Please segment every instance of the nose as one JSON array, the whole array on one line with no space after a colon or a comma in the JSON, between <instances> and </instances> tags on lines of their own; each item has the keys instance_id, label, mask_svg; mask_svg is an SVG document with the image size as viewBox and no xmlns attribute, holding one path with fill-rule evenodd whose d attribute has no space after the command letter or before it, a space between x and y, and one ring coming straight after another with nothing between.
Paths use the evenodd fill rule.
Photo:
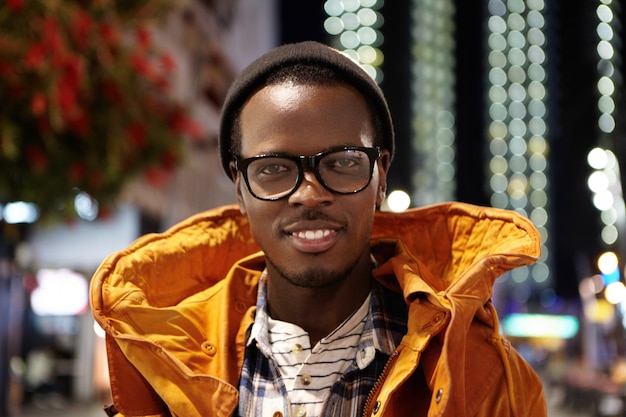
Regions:
<instances>
[{"instance_id":1,"label":"nose","mask_svg":"<svg viewBox=\"0 0 626 417\"><path fill-rule=\"evenodd\" d=\"M333 193L325 188L318 179L313 171L309 170L305 170L303 174L303 178L302 182L293 194L290 195L288 200L291 205L302 205L312 207L322 204L327 204L333 201L334 197Z\"/></svg>"}]
</instances>

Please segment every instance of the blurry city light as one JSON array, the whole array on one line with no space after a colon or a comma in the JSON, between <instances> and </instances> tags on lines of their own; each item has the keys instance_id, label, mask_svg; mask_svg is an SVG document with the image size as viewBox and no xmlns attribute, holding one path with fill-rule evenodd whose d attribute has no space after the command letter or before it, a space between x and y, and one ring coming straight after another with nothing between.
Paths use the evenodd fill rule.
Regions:
<instances>
[{"instance_id":1,"label":"blurry city light","mask_svg":"<svg viewBox=\"0 0 626 417\"><path fill-rule=\"evenodd\" d=\"M548 247L550 227L550 205L547 179L549 170L547 138L548 94L547 56L549 40L545 25L546 6L544 1L521 1L491 0L487 3L490 14L487 22L488 34L485 47L488 70L486 90L489 143L488 184L491 188L490 205L498 208L511 209L531 219L539 231L542 239L542 257L539 262L529 268L531 292L538 288L547 288L550 284L550 252Z\"/></svg>"},{"instance_id":2,"label":"blurry city light","mask_svg":"<svg viewBox=\"0 0 626 417\"><path fill-rule=\"evenodd\" d=\"M612 283L617 282L620 280L620 270L617 268L612 271L607 273L603 273L601 274L603 279L604 285L608 285Z\"/></svg>"},{"instance_id":3,"label":"blurry city light","mask_svg":"<svg viewBox=\"0 0 626 417\"><path fill-rule=\"evenodd\" d=\"M626 299L626 286L622 282L618 281L617 282L613 282L607 285L606 289L604 294L607 301L612 304L618 304L624 302Z\"/></svg>"},{"instance_id":4,"label":"blurry city light","mask_svg":"<svg viewBox=\"0 0 626 417\"><path fill-rule=\"evenodd\" d=\"M601 275L595 275L591 277L581 280L579 287L579 293L583 299L591 298L595 298L595 295L600 293L604 288L604 282Z\"/></svg>"},{"instance_id":5,"label":"blurry city light","mask_svg":"<svg viewBox=\"0 0 626 417\"><path fill-rule=\"evenodd\" d=\"M456 142L456 67L455 6L453 0L413 0L411 8L411 83L410 81L412 119L410 124L412 129L411 152L413 168L411 179L412 190L411 199L416 207L454 199L457 188L456 173L457 169ZM503 95L503 90L494 89L491 93L496 97ZM503 58L495 53L491 57L496 61Z\"/></svg>"},{"instance_id":6,"label":"blurry city light","mask_svg":"<svg viewBox=\"0 0 626 417\"><path fill-rule=\"evenodd\" d=\"M540 337L555 338L564 338L566 339L574 337L578 332L579 328L579 323L576 317L564 315L531 314L515 313L509 315L503 319L503 330L506 335L516 337L529 337L536 338Z\"/></svg>"},{"instance_id":7,"label":"blurry city light","mask_svg":"<svg viewBox=\"0 0 626 417\"><path fill-rule=\"evenodd\" d=\"M615 305L612 304L605 299L601 298L594 298L586 301L583 305L583 311L585 320L591 323L606 323L610 321L615 317L616 311Z\"/></svg>"},{"instance_id":8,"label":"blurry city light","mask_svg":"<svg viewBox=\"0 0 626 417\"><path fill-rule=\"evenodd\" d=\"M608 158L606 151L604 149L596 147L594 148L588 153L587 158L588 164L593 168L597 170L601 170L605 168L607 164Z\"/></svg>"},{"instance_id":9,"label":"blurry city light","mask_svg":"<svg viewBox=\"0 0 626 417\"><path fill-rule=\"evenodd\" d=\"M593 197L593 203L596 208L601 211L609 210L613 206L615 201L614 196L609 190L605 190L598 193L595 193Z\"/></svg>"},{"instance_id":10,"label":"blurry city light","mask_svg":"<svg viewBox=\"0 0 626 417\"><path fill-rule=\"evenodd\" d=\"M75 315L83 313L87 309L88 303L88 286L87 281L83 275L77 273L67 269L41 269L37 274L36 278L38 285L31 294L31 302L32 308L35 314L41 316L56 316Z\"/></svg>"},{"instance_id":11,"label":"blurry city light","mask_svg":"<svg viewBox=\"0 0 626 417\"><path fill-rule=\"evenodd\" d=\"M598 136L598 142L603 142L607 134L611 134L615 131L616 125L615 115L616 111L615 97L622 82L622 74L617 70L621 65L621 38L613 35L621 30L620 14L621 6L616 2L609 0L602 0L596 9L596 32L597 80L596 89L598 96L597 102L598 116L597 122ZM601 218L604 223L600 236L603 242L608 246L616 244L619 240L619 233L623 231L625 209L621 189L619 166L617 159L611 150L597 147L589 152L587 157L588 165L596 171L589 176L588 183L589 188L593 193L593 204L601 213ZM618 216L605 216L607 212L614 213Z\"/></svg>"},{"instance_id":12,"label":"blurry city light","mask_svg":"<svg viewBox=\"0 0 626 417\"><path fill-rule=\"evenodd\" d=\"M13 202L5 204L1 218L3 217L6 223L12 224L25 223L33 223L37 221L39 217L39 210L37 206L31 203L23 202Z\"/></svg>"},{"instance_id":13,"label":"blurry city light","mask_svg":"<svg viewBox=\"0 0 626 417\"><path fill-rule=\"evenodd\" d=\"M410 197L405 191L399 190L395 190L389 194L387 200L387 204L390 211L396 212L400 212L404 211L410 207L411 201Z\"/></svg>"},{"instance_id":14,"label":"blurry city light","mask_svg":"<svg viewBox=\"0 0 626 417\"><path fill-rule=\"evenodd\" d=\"M588 186L591 191L595 193L599 193L608 190L610 184L609 179L605 172L601 171L596 171L589 175L588 182Z\"/></svg>"},{"instance_id":15,"label":"blurry city light","mask_svg":"<svg viewBox=\"0 0 626 417\"><path fill-rule=\"evenodd\" d=\"M610 150L597 147L588 152L587 161L590 167L595 170L588 177L587 184L590 191L592 191L592 202L595 207L600 213L600 218L604 224L600 236L603 242L609 246L615 244L619 239L619 234L626 221L626 209L622 194L621 177L619 163L615 154Z\"/></svg>"},{"instance_id":16,"label":"blurry city light","mask_svg":"<svg viewBox=\"0 0 626 417\"><path fill-rule=\"evenodd\" d=\"M324 30L333 37L333 45L360 64L367 73L379 83L383 80L381 65L384 60L383 54L379 47L383 44L384 38L382 33L378 30L383 24L383 17L377 10L383 6L384 0L325 0L324 5L324 10L327 16L324 23Z\"/></svg>"},{"instance_id":17,"label":"blurry city light","mask_svg":"<svg viewBox=\"0 0 626 417\"><path fill-rule=\"evenodd\" d=\"M74 199L74 207L77 213L81 218L86 220L91 221L95 220L98 216L99 208L98 202L94 199L88 194L84 192L80 192Z\"/></svg>"},{"instance_id":18,"label":"blurry city light","mask_svg":"<svg viewBox=\"0 0 626 417\"><path fill-rule=\"evenodd\" d=\"M613 252L609 252L602 253L599 257L597 263L598 269L604 274L609 274L614 272L618 267L618 260L617 255Z\"/></svg>"}]
</instances>

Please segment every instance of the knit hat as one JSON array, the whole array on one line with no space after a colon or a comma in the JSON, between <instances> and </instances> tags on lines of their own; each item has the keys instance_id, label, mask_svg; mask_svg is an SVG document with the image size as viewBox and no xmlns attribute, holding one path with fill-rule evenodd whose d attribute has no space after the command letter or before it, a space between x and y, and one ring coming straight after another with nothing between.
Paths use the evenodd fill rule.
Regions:
<instances>
[{"instance_id":1,"label":"knit hat","mask_svg":"<svg viewBox=\"0 0 626 417\"><path fill-rule=\"evenodd\" d=\"M230 151L233 126L235 116L250 97L254 93L265 84L266 80L275 70L297 64L312 64L330 68L335 71L362 94L380 120L383 137L382 141L383 147L389 151L392 157L394 152L394 131L391 116L387 102L381 90L374 80L356 62L337 50L312 40L298 43L288 44L276 48L258 58L242 71L234 81L227 94L222 110L219 137L219 143L222 166L230 178L229 164L232 160L233 156Z\"/></svg>"}]
</instances>

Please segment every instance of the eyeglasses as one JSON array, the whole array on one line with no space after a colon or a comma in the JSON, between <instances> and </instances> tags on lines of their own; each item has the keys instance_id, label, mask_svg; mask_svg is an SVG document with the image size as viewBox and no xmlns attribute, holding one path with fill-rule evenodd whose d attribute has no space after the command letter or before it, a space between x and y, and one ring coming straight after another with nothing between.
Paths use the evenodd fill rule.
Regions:
<instances>
[{"instance_id":1,"label":"eyeglasses","mask_svg":"<svg viewBox=\"0 0 626 417\"><path fill-rule=\"evenodd\" d=\"M303 181L305 169L312 170L320 183L329 191L340 194L351 194L359 192L368 186L371 180L375 162L380 158L381 152L380 147L368 147L346 146L334 148L311 156L296 156L280 153L260 155L244 159L235 158L235 167L242 175L251 194L258 199L272 201L286 198L295 192Z\"/></svg>"}]
</instances>

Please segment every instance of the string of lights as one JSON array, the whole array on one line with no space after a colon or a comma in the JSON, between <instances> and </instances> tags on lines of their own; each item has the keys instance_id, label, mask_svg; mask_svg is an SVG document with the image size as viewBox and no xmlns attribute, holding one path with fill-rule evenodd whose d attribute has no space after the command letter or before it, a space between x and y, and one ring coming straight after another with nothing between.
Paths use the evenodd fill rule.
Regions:
<instances>
[{"instance_id":1,"label":"string of lights","mask_svg":"<svg viewBox=\"0 0 626 417\"><path fill-rule=\"evenodd\" d=\"M541 0L489 0L488 7L489 12L487 48L489 69L487 86L489 151L488 175L491 192L491 206L514 210L530 218L537 227L542 237L542 257L536 265L516 269L511 272L511 278L517 285L520 301L526 301L532 290L549 288L550 280L548 239L550 222L549 215L548 183L547 98L546 48L548 41L546 34L545 3Z\"/></svg>"}]
</instances>

